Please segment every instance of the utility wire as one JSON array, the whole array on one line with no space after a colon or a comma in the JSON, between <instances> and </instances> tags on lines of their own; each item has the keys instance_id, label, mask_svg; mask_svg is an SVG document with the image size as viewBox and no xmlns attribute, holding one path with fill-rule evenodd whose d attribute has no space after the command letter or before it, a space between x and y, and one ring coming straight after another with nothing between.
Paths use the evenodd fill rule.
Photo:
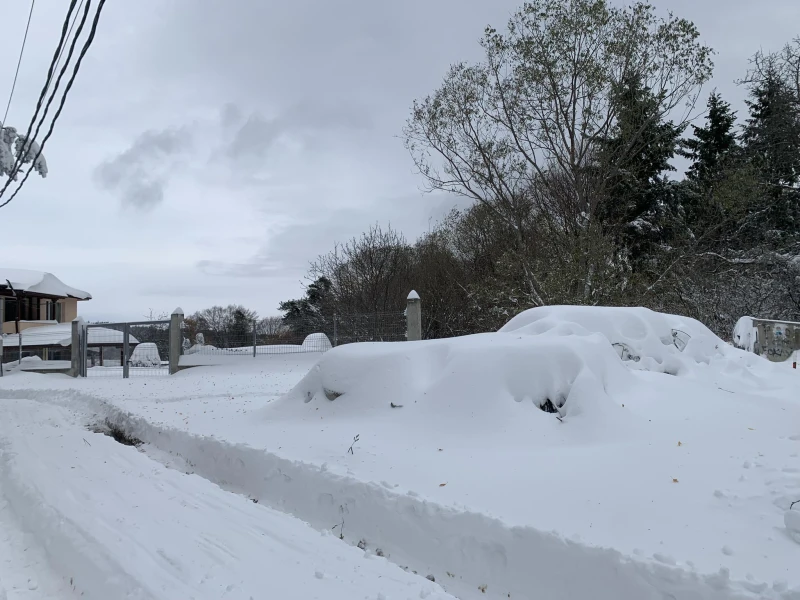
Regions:
<instances>
[{"instance_id":1,"label":"utility wire","mask_svg":"<svg viewBox=\"0 0 800 600\"><path fill-rule=\"evenodd\" d=\"M79 14L83 6L85 0L80 0L78 6L67 34L67 40L72 34L72 32L76 22ZM58 69L63 53L65 46L62 46L57 59L55 69Z\"/></svg>"},{"instance_id":2,"label":"utility wire","mask_svg":"<svg viewBox=\"0 0 800 600\"><path fill-rule=\"evenodd\" d=\"M32 137L33 142L27 145L25 155L31 152L31 148L38 137L63 78L68 68L78 41L88 18L92 0L88 0L83 15L75 35L72 39L67 56L66 61L59 73L35 130ZM1 197L6 188L0 191ZM56 63L57 66L60 61L60 56Z\"/></svg>"},{"instance_id":3,"label":"utility wire","mask_svg":"<svg viewBox=\"0 0 800 600\"><path fill-rule=\"evenodd\" d=\"M42 153L45 145L53 132L55 124L60 116L64 107L67 97L73 85L82 62L86 54L94 39L102 10L107 0L99 0L98 7L93 20L89 35L81 50L71 76L64 91L58 108L54 116L47 133L41 143L38 151L32 162L34 165ZM12 201L22 188L33 170L33 167L26 172L25 176L10 198L0 204L0 208L4 207ZM88 0L86 10L88 11L92 0ZM72 47L68 55L67 64L72 53ZM79 31L83 24L79 25Z\"/></svg>"},{"instance_id":4,"label":"utility wire","mask_svg":"<svg viewBox=\"0 0 800 600\"><path fill-rule=\"evenodd\" d=\"M15 73L9 97L3 118L0 122L0 127L5 126L6 121L13 97L24 52L35 4L35 0L31 0L31 5L28 17L22 44L19 55Z\"/></svg>"},{"instance_id":5,"label":"utility wire","mask_svg":"<svg viewBox=\"0 0 800 600\"><path fill-rule=\"evenodd\" d=\"M45 84L41 91L34 114L29 124L24 139L26 145L29 145L30 135L37 118L43 102L46 96L59 57L62 52L67 35L70 17L74 10L77 0L71 0L69 8L63 24L60 40L53 55ZM19 153L9 174L7 182L0 192L0 197L16 177L22 164L22 160L26 153Z\"/></svg>"}]
</instances>

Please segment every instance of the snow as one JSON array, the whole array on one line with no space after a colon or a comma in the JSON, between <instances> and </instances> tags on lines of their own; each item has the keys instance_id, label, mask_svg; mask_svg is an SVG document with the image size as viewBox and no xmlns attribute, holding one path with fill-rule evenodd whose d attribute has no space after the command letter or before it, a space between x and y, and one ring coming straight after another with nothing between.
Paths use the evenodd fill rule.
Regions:
<instances>
[{"instance_id":1,"label":"snow","mask_svg":"<svg viewBox=\"0 0 800 600\"><path fill-rule=\"evenodd\" d=\"M72 332L71 323L53 325L45 325L26 329L22 331L22 346L60 346L67 347L71 345L71 338ZM93 326L88 328L88 347L99 344L123 346L123 331L102 327ZM4 339L4 347L13 349L19 346L18 334L5 334ZM129 338L129 344L139 344L138 340L131 334Z\"/></svg>"},{"instance_id":2,"label":"snow","mask_svg":"<svg viewBox=\"0 0 800 600\"><path fill-rule=\"evenodd\" d=\"M733 344L739 348L751 352L755 352L756 348L758 333L757 328L753 326L753 317L745 316L739 319L734 327L733 336Z\"/></svg>"},{"instance_id":3,"label":"snow","mask_svg":"<svg viewBox=\"0 0 800 600\"><path fill-rule=\"evenodd\" d=\"M91 295L87 292L68 286L52 274L46 272L0 267L0 289L8 288L9 281L15 290L27 292L33 294L39 294L64 298L75 298L81 300L91 300Z\"/></svg>"},{"instance_id":4,"label":"snow","mask_svg":"<svg viewBox=\"0 0 800 600\"><path fill-rule=\"evenodd\" d=\"M412 290L409 294L407 299L410 300L420 300L420 296L419 295L416 291Z\"/></svg>"},{"instance_id":5,"label":"snow","mask_svg":"<svg viewBox=\"0 0 800 600\"><path fill-rule=\"evenodd\" d=\"M791 509L786 511L784 518L784 523L787 531L791 538L799 544L800 544L800 510L793 510Z\"/></svg>"},{"instance_id":6,"label":"snow","mask_svg":"<svg viewBox=\"0 0 800 600\"><path fill-rule=\"evenodd\" d=\"M181 564L190 578L202 572L203 537L182 535L180 528L230 521L234 533L253 527L238 503L215 496L213 511L199 501L202 520L195 522L172 505L197 494L183 483L187 471L221 487L214 494L239 494L259 500L246 508L270 508L303 520L318 531L344 535L338 545L416 571L415 583L430 574L446 591L463 600L530 597L635 600L674 598L751 598L788 600L800 597L800 524L790 503L800 499L800 404L796 395L798 372L728 345L695 320L633 308L546 307L520 314L499 332L438 341L345 345L323 353L226 357L219 365L185 370L172 377L123 381L15 374L0 383L0 447L12 440L16 473L30 473L31 482L14 483L46 495L44 479L51 473L55 492L39 502L61 514L74 488L86 487L85 511L98 510L100 522L90 540L120 537L136 549L124 571L139 582L141 562L172 572L171 563L156 552L172 539L184 539ZM111 467L91 462L92 450L64 420L108 418L145 442L135 468L104 445L98 451ZM146 538L149 528L132 505L137 498L151 506L150 519L165 510L165 537ZM302 578L327 583L331 572L310 549L302 559ZM417 598L422 593L368 588L350 597ZM238 581L248 566L224 563L214 573ZM46 445L68 443L62 457L50 458ZM113 482L100 493L82 477ZM241 533L224 541L238 555ZM161 485L177 500L151 492ZM69 473L86 461L89 474ZM60 463L74 451L81 462ZM137 483L119 480L133 472Z\"/></svg>"},{"instance_id":7,"label":"snow","mask_svg":"<svg viewBox=\"0 0 800 600\"><path fill-rule=\"evenodd\" d=\"M130 358L130 366L135 367L157 367L161 366L161 360L156 343L139 343L133 351Z\"/></svg>"},{"instance_id":8,"label":"snow","mask_svg":"<svg viewBox=\"0 0 800 600\"><path fill-rule=\"evenodd\" d=\"M305 338L302 344L303 351L324 352L330 350L332 347L330 340L325 333L312 333Z\"/></svg>"},{"instance_id":9,"label":"snow","mask_svg":"<svg viewBox=\"0 0 800 600\"><path fill-rule=\"evenodd\" d=\"M341 543L332 533L320 534L301 521L238 495L227 493L205 479L163 467L132 447L117 444L110 436L86 431L84 416L63 408L28 400L7 400L0 405L0 434L4 443L0 459L0 488L8 504L34 539L48 550L52 570L72 583L76 597L91 599L130 598L174 600L178 598L224 598L234 600L269 596L288 600L318 598L349 600L353 598L429 598L433 600L453 600L433 583L406 572L382 559Z\"/></svg>"},{"instance_id":10,"label":"snow","mask_svg":"<svg viewBox=\"0 0 800 600\"><path fill-rule=\"evenodd\" d=\"M252 345L230 348L218 348L212 345L204 343L204 338L202 334L197 334L195 344L184 350L184 354L179 359L180 366L207 366L223 364L228 364L231 360L235 362L243 356L253 356L254 350ZM316 353L328 351L333 347L330 340L325 333L315 333L307 335L301 344L283 344L261 345L256 346L256 355L271 354Z\"/></svg>"}]
</instances>

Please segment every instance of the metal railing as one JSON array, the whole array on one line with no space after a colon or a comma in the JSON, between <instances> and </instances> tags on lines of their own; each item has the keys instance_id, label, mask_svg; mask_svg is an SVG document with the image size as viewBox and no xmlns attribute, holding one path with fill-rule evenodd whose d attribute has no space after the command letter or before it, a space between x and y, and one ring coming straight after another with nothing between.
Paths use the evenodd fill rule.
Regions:
<instances>
[{"instance_id":1,"label":"metal railing","mask_svg":"<svg viewBox=\"0 0 800 600\"><path fill-rule=\"evenodd\" d=\"M81 375L85 377L147 377L169 375L169 346L170 320L118 323L87 324L81 336Z\"/></svg>"},{"instance_id":2,"label":"metal railing","mask_svg":"<svg viewBox=\"0 0 800 600\"><path fill-rule=\"evenodd\" d=\"M361 342L394 342L406 340L406 318L404 312L351 315L316 316L302 319L267 319L235 323L230 326L214 328L202 324L194 329L185 322L183 331L184 343L183 354L238 355L250 355L283 354L313 352L324 352L339 345Z\"/></svg>"}]
</instances>

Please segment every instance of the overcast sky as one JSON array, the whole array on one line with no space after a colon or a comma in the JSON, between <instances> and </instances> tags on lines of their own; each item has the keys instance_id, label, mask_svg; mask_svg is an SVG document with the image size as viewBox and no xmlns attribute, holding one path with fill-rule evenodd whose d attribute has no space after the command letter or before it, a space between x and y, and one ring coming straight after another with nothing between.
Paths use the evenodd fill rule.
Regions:
<instances>
[{"instance_id":1,"label":"overcast sky","mask_svg":"<svg viewBox=\"0 0 800 600\"><path fill-rule=\"evenodd\" d=\"M45 153L51 170L47 179L31 178L14 202L1 210L3 266L51 271L70 285L92 292L94 299L80 307L89 319L131 320L180 306L188 313L215 304L242 303L265 316L276 314L278 301L300 296L308 261L375 223L390 223L412 240L453 205L454 198L422 196L420 179L398 138L413 100L434 91L451 62L480 59L478 41L486 24L502 27L520 0L291 0L119 0L107 2L96 39ZM693 20L717 54L714 85L739 109L744 93L732 83L745 72L748 57L758 49L773 50L800 33L800 3L795 0L655 0L658 8ZM25 130L42 86L68 1L38 0L8 124ZM18 0L2 3L0 101L5 105L21 40L29 3Z\"/></svg>"}]
</instances>

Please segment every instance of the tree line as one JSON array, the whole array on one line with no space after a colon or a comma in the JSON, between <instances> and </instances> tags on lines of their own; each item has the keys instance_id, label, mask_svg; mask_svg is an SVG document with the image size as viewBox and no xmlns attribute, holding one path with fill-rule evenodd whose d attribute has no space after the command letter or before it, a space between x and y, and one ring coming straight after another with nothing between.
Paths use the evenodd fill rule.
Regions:
<instances>
[{"instance_id":1,"label":"tree line","mask_svg":"<svg viewBox=\"0 0 800 600\"><path fill-rule=\"evenodd\" d=\"M453 64L434 93L414 103L403 133L405 144L429 191L450 193L474 201L468 209L454 211L419 239L408 242L400 232L375 225L359 237L338 245L311 265L305 297L280 304L285 325L329 315L402 311L408 291L416 288L423 300L426 337L440 337L495 330L512 316L531 307L556 304L637 305L698 318L726 338L740 315L800 320L800 37L775 52L756 52L737 83L747 91L746 114L739 116L716 89L705 99L701 89L713 74L712 52L691 22L671 15L661 19L647 3L615 8L603 0L532 0L516 11L503 31L488 27L481 41L484 56L480 62ZM676 174L675 160L689 164L682 176Z\"/></svg>"}]
</instances>

